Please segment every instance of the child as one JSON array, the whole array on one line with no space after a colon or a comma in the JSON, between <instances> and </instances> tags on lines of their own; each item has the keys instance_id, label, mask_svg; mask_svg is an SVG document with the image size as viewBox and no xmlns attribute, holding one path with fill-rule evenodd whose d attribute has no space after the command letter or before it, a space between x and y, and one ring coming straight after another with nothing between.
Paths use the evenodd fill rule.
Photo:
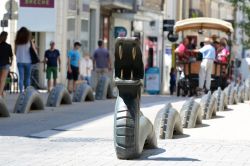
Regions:
<instances>
[{"instance_id":1,"label":"child","mask_svg":"<svg viewBox=\"0 0 250 166\"><path fill-rule=\"evenodd\" d=\"M170 73L170 93L172 96L174 92L176 87L176 72L175 68L172 67Z\"/></svg>"},{"instance_id":2,"label":"child","mask_svg":"<svg viewBox=\"0 0 250 166\"><path fill-rule=\"evenodd\" d=\"M80 66L80 77L84 80L88 82L86 83L90 85L91 83L91 73L93 69L93 62L91 58L90 57L89 53L86 52L85 55L81 61Z\"/></svg>"}]
</instances>

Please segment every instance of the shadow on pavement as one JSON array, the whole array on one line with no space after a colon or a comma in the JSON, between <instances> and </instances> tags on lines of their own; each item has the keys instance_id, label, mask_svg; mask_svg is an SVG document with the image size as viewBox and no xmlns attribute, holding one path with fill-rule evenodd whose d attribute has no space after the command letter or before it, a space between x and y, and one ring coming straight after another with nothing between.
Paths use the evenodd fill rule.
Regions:
<instances>
[{"instance_id":1,"label":"shadow on pavement","mask_svg":"<svg viewBox=\"0 0 250 166\"><path fill-rule=\"evenodd\" d=\"M209 127L211 125L205 124L198 124L194 127L197 128Z\"/></svg>"},{"instance_id":2,"label":"shadow on pavement","mask_svg":"<svg viewBox=\"0 0 250 166\"><path fill-rule=\"evenodd\" d=\"M196 162L194 161L198 162L202 160L200 160L191 158L181 157L157 157L155 158L151 157L153 158L149 158L146 160L159 161L189 161Z\"/></svg>"},{"instance_id":3,"label":"shadow on pavement","mask_svg":"<svg viewBox=\"0 0 250 166\"><path fill-rule=\"evenodd\" d=\"M179 135L173 135L173 139L181 139L186 138L191 136L187 134L181 134Z\"/></svg>"},{"instance_id":4,"label":"shadow on pavement","mask_svg":"<svg viewBox=\"0 0 250 166\"><path fill-rule=\"evenodd\" d=\"M228 108L223 112L227 112L232 111L234 110L230 108Z\"/></svg>"},{"instance_id":5,"label":"shadow on pavement","mask_svg":"<svg viewBox=\"0 0 250 166\"><path fill-rule=\"evenodd\" d=\"M194 159L195 158L182 157L161 157L157 155L159 155L166 152L166 150L161 148L156 149L146 150L145 150L142 155L140 159L137 160L143 160L160 161L191 161L193 162L197 161L197 162L202 160Z\"/></svg>"},{"instance_id":6,"label":"shadow on pavement","mask_svg":"<svg viewBox=\"0 0 250 166\"><path fill-rule=\"evenodd\" d=\"M213 116L212 119L221 119L226 117L224 116L215 115L217 116Z\"/></svg>"},{"instance_id":7,"label":"shadow on pavement","mask_svg":"<svg viewBox=\"0 0 250 166\"><path fill-rule=\"evenodd\" d=\"M154 149L145 149L142 154L140 158L141 159L136 159L139 160L143 160L147 159L151 156L155 156L166 152L166 150L161 148L158 148Z\"/></svg>"}]
</instances>

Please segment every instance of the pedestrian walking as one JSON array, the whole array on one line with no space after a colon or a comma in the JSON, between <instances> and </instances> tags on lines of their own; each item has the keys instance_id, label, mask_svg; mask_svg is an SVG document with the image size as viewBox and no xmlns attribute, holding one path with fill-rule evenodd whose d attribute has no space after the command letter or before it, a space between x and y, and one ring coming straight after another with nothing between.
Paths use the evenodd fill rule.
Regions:
<instances>
[{"instance_id":1,"label":"pedestrian walking","mask_svg":"<svg viewBox=\"0 0 250 166\"><path fill-rule=\"evenodd\" d=\"M173 67L172 66L170 73L170 93L172 96L176 88L176 69Z\"/></svg>"},{"instance_id":2,"label":"pedestrian walking","mask_svg":"<svg viewBox=\"0 0 250 166\"><path fill-rule=\"evenodd\" d=\"M10 44L6 43L7 38L8 34L7 32L3 31L0 35L0 68L0 97L4 97L4 89L6 80L9 70L10 66L12 65L13 55L12 49Z\"/></svg>"},{"instance_id":3,"label":"pedestrian walking","mask_svg":"<svg viewBox=\"0 0 250 166\"><path fill-rule=\"evenodd\" d=\"M85 54L82 60L81 59L80 68L80 73L83 80L86 80L89 85L91 84L91 73L93 69L93 62L91 58L90 57L89 53L85 53Z\"/></svg>"},{"instance_id":4,"label":"pedestrian walking","mask_svg":"<svg viewBox=\"0 0 250 166\"><path fill-rule=\"evenodd\" d=\"M25 27L21 27L17 32L17 33L15 41L15 51L17 64L19 75L19 84L20 92L23 92L23 87L24 85L25 89L30 85L31 69L32 63L30 50L31 46L36 53L37 53L37 51L34 43L31 39L31 32Z\"/></svg>"},{"instance_id":5,"label":"pedestrian walking","mask_svg":"<svg viewBox=\"0 0 250 166\"><path fill-rule=\"evenodd\" d=\"M212 45L211 43L211 39L207 37L204 40L204 46L198 50L195 50L201 53L202 53L202 60L200 68L199 77L199 88L196 90L200 91L204 91L206 93L210 90L211 82L211 76L213 68L213 64L215 59L216 53L215 49ZM204 84L206 81L205 88L204 90Z\"/></svg>"},{"instance_id":6,"label":"pedestrian walking","mask_svg":"<svg viewBox=\"0 0 250 166\"><path fill-rule=\"evenodd\" d=\"M96 71L97 77L97 81L99 81L99 78L104 75L108 73L109 70L111 70L111 63L110 56L108 50L104 48L103 43L102 39L101 41L100 39L98 42L98 47L95 51L93 56L94 60L94 70Z\"/></svg>"},{"instance_id":7,"label":"pedestrian walking","mask_svg":"<svg viewBox=\"0 0 250 166\"><path fill-rule=\"evenodd\" d=\"M81 46L81 43L79 42L75 42L74 44L74 48L68 52L68 58L67 63L68 69L67 73L68 85L68 90L71 94L72 90L72 81L73 83L73 89L74 93L76 89L76 84L79 76L80 56L79 50Z\"/></svg>"},{"instance_id":8,"label":"pedestrian walking","mask_svg":"<svg viewBox=\"0 0 250 166\"><path fill-rule=\"evenodd\" d=\"M51 88L51 78L53 74L53 86L55 87L57 83L58 69L60 73L60 69L61 63L60 57L60 53L59 50L55 48L55 43L56 42L52 41L50 43L50 49L49 49L45 51L44 60L44 72L46 72L46 75L48 87L48 92L50 92ZM47 69L46 67L47 64ZM59 67L58 65L59 63Z\"/></svg>"}]
</instances>

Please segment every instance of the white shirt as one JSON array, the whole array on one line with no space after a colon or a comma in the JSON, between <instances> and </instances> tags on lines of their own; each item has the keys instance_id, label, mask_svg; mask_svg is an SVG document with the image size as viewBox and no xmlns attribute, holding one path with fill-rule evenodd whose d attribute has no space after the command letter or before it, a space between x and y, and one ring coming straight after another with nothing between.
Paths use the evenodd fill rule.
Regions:
<instances>
[{"instance_id":1,"label":"white shirt","mask_svg":"<svg viewBox=\"0 0 250 166\"><path fill-rule=\"evenodd\" d=\"M216 51L215 53L215 48L210 44L206 45L204 45L200 50L199 48L199 53L200 51L203 55L203 59L210 59L214 60L215 59Z\"/></svg>"},{"instance_id":2,"label":"white shirt","mask_svg":"<svg viewBox=\"0 0 250 166\"><path fill-rule=\"evenodd\" d=\"M93 63L91 59L82 58L80 64L80 74L84 76L84 77L86 76L90 77L91 76L91 72L93 69Z\"/></svg>"},{"instance_id":3,"label":"white shirt","mask_svg":"<svg viewBox=\"0 0 250 166\"><path fill-rule=\"evenodd\" d=\"M30 50L31 45L29 41L28 43L20 45L17 45L16 48L16 59L17 63L31 63L31 59Z\"/></svg>"}]
</instances>

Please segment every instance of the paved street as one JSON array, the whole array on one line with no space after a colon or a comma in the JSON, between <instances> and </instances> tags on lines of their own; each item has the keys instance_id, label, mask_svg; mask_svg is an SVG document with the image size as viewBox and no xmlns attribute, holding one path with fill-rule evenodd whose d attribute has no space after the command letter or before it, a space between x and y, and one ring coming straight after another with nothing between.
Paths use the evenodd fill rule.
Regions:
<instances>
[{"instance_id":1,"label":"paved street","mask_svg":"<svg viewBox=\"0 0 250 166\"><path fill-rule=\"evenodd\" d=\"M250 166L250 136L249 129L250 123L249 119L250 115L250 102L233 106L229 106L229 110L224 112L218 112L216 117L210 120L204 120L202 124L193 129L184 129L184 135L177 136L171 140L159 140L158 145L159 149L145 150L140 159L130 161L126 160L118 160L115 155L113 144L113 118L114 100L108 100L106 101L98 101L91 103L74 104L71 106L61 107L52 111L47 108L44 112L31 113L27 115L19 115L11 114L12 117L8 119L0 119L0 130L1 134L0 139L0 150L0 165L14 166L59 165L73 166L78 165L85 166L99 165L97 166L124 165L151 165L180 165L185 166L189 165L204 166L231 166ZM168 100L172 102L173 106L179 110L181 106L184 102L184 98L179 98L178 102L175 98L164 96L144 96L142 104L142 112L152 120L157 111L161 109ZM28 132L23 131L28 129Z\"/></svg>"},{"instance_id":2,"label":"paved street","mask_svg":"<svg viewBox=\"0 0 250 166\"><path fill-rule=\"evenodd\" d=\"M27 136L31 134L55 128L59 126L65 125L79 121L96 119L97 118L113 114L114 110L115 100L104 100L102 101L89 102L81 103L73 103L73 105L64 105L56 108L52 108L46 107L44 111L35 111L29 114L24 115L22 114L11 114L11 118L4 118L0 119L0 135L11 136ZM183 98L173 98L169 96L156 96L158 97L150 96L142 96L142 105L147 106L159 103L163 104L169 101L183 100ZM6 100L8 108L12 113L17 99L17 95L9 95ZM41 94L45 104L47 99L48 94Z\"/></svg>"}]
</instances>

